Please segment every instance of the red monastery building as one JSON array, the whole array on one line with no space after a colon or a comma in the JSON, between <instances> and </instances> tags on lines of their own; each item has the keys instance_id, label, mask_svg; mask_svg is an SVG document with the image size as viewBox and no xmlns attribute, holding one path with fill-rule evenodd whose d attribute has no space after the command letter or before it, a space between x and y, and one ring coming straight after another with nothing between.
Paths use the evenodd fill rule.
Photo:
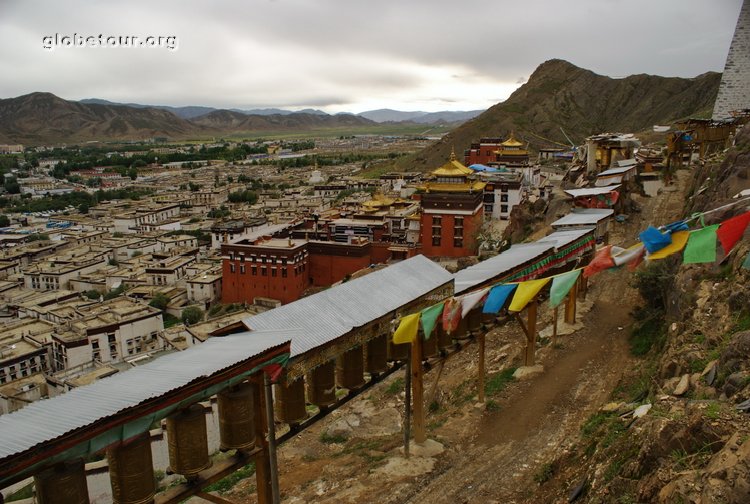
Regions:
<instances>
[{"instance_id":1,"label":"red monastery building","mask_svg":"<svg viewBox=\"0 0 750 504\"><path fill-rule=\"evenodd\" d=\"M428 257L458 257L476 255L478 250L477 235L484 219L483 192L486 184L473 179L474 172L456 160L455 153L452 153L448 162L432 172L433 179L429 181L421 188L423 192L420 196L422 209L421 220L421 234L420 238L423 254Z\"/></svg>"}]
</instances>

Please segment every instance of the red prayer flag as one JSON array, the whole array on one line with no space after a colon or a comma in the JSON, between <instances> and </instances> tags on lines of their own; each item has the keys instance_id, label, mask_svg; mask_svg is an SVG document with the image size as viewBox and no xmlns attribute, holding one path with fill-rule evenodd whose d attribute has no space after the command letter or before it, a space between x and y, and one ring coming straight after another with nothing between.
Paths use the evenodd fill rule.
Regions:
<instances>
[{"instance_id":1,"label":"red prayer flag","mask_svg":"<svg viewBox=\"0 0 750 504\"><path fill-rule=\"evenodd\" d=\"M283 367L277 363L272 363L268 365L263 367L263 371L268 375L272 383L276 383L278 379L283 371Z\"/></svg>"},{"instance_id":2,"label":"red prayer flag","mask_svg":"<svg viewBox=\"0 0 750 504\"><path fill-rule=\"evenodd\" d=\"M442 318L443 329L449 334L456 330L461 319L461 302L453 298L452 298L445 302Z\"/></svg>"},{"instance_id":3,"label":"red prayer flag","mask_svg":"<svg viewBox=\"0 0 750 504\"><path fill-rule=\"evenodd\" d=\"M584 268L583 273L584 277L587 278L592 276L600 272L615 266L615 263L611 254L612 245L608 245L598 251L595 256L588 265Z\"/></svg>"},{"instance_id":4,"label":"red prayer flag","mask_svg":"<svg viewBox=\"0 0 750 504\"><path fill-rule=\"evenodd\" d=\"M723 248L725 255L727 255L736 243L743 235L750 221L750 211L744 213L729 219L721 223L717 232L717 236Z\"/></svg>"}]
</instances>

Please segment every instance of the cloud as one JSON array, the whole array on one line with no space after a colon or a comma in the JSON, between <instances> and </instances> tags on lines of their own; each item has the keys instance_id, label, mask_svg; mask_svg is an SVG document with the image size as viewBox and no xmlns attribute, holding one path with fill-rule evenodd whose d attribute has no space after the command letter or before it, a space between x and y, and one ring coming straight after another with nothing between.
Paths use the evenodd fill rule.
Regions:
<instances>
[{"instance_id":1,"label":"cloud","mask_svg":"<svg viewBox=\"0 0 750 504\"><path fill-rule=\"evenodd\" d=\"M542 61L557 57L604 75L626 75L634 73L686 76L722 69L742 0L707 2L700 0L573 0L566 2L528 0L524 2L467 0L460 2L437 0L429 2L309 0L289 0L269 2L177 0L159 2L136 0L123 4L70 0L66 2L7 0L0 3L0 61L7 70L0 75L0 88L8 97L45 89L66 98L99 97L112 100L174 105L323 107L332 112L380 107L427 110L484 108L511 94ZM174 35L180 38L178 51L154 48L125 49L79 48L44 51L41 37L52 34Z\"/></svg>"}]
</instances>

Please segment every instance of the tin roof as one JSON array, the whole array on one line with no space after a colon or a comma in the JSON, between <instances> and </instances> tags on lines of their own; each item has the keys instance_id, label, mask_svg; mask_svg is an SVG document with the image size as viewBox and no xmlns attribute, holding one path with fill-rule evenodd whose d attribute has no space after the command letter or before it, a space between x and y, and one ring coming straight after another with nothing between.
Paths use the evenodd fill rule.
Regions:
<instances>
[{"instance_id":1,"label":"tin roof","mask_svg":"<svg viewBox=\"0 0 750 504\"><path fill-rule=\"evenodd\" d=\"M603 187L585 188L564 190L565 193L574 198L584 196L589 196L602 194L606 194L619 188L620 184Z\"/></svg>"},{"instance_id":2,"label":"tin roof","mask_svg":"<svg viewBox=\"0 0 750 504\"><path fill-rule=\"evenodd\" d=\"M291 303L245 319L244 324L252 330L296 328L303 330L298 337L292 338L291 353L292 357L303 354L387 314L445 284L451 282L452 276L443 268L422 255L414 257Z\"/></svg>"},{"instance_id":3,"label":"tin roof","mask_svg":"<svg viewBox=\"0 0 750 504\"><path fill-rule=\"evenodd\" d=\"M494 278L499 278L520 265L544 255L555 248L554 243L541 241L532 243L514 245L507 250L496 256L460 271L453 275L455 286L455 293L459 294Z\"/></svg>"},{"instance_id":4,"label":"tin roof","mask_svg":"<svg viewBox=\"0 0 750 504\"><path fill-rule=\"evenodd\" d=\"M72 390L65 394L33 403L20 410L0 417L0 461L79 430L85 429L112 416L179 389L191 383L205 379L223 370L260 356L269 351L283 346L299 335L294 331L282 331L278 330L213 338L200 345L181 352L172 353L148 363Z\"/></svg>"},{"instance_id":5,"label":"tin roof","mask_svg":"<svg viewBox=\"0 0 750 504\"><path fill-rule=\"evenodd\" d=\"M551 243L558 249L566 246L585 236L587 234L595 230L595 227L581 227L583 228L569 229L556 231L538 241L537 243Z\"/></svg>"},{"instance_id":6,"label":"tin roof","mask_svg":"<svg viewBox=\"0 0 750 504\"><path fill-rule=\"evenodd\" d=\"M620 175L636 169L636 164L630 164L632 165L627 165L608 169L599 173L596 177L605 177L615 175Z\"/></svg>"},{"instance_id":7,"label":"tin roof","mask_svg":"<svg viewBox=\"0 0 750 504\"><path fill-rule=\"evenodd\" d=\"M564 226L589 225L595 225L606 218L610 217L614 214L614 210L610 209L595 209L577 209L557 220L551 223L551 227Z\"/></svg>"}]
</instances>

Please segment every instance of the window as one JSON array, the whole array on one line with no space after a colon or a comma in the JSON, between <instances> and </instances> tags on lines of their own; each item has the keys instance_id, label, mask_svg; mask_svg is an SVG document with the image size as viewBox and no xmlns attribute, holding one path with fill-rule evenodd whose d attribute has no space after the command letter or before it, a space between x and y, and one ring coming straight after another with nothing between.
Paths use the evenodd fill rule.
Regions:
<instances>
[{"instance_id":1,"label":"window","mask_svg":"<svg viewBox=\"0 0 750 504\"><path fill-rule=\"evenodd\" d=\"M245 266L243 263L240 267L240 272L241 274L245 274Z\"/></svg>"},{"instance_id":2,"label":"window","mask_svg":"<svg viewBox=\"0 0 750 504\"><path fill-rule=\"evenodd\" d=\"M508 198L509 198L508 194L501 194L500 202L508 202Z\"/></svg>"},{"instance_id":3,"label":"window","mask_svg":"<svg viewBox=\"0 0 750 504\"><path fill-rule=\"evenodd\" d=\"M441 237L439 236L433 236L432 239L432 245L435 246L440 246L441 244Z\"/></svg>"},{"instance_id":4,"label":"window","mask_svg":"<svg viewBox=\"0 0 750 504\"><path fill-rule=\"evenodd\" d=\"M257 276L257 267L253 265L251 268L251 273L253 276Z\"/></svg>"},{"instance_id":5,"label":"window","mask_svg":"<svg viewBox=\"0 0 750 504\"><path fill-rule=\"evenodd\" d=\"M230 263L230 272L233 273L235 272L235 265L234 263Z\"/></svg>"},{"instance_id":6,"label":"window","mask_svg":"<svg viewBox=\"0 0 750 504\"><path fill-rule=\"evenodd\" d=\"M276 277L277 275L277 271L274 267L271 271L271 275L272 277Z\"/></svg>"},{"instance_id":7,"label":"window","mask_svg":"<svg viewBox=\"0 0 750 504\"><path fill-rule=\"evenodd\" d=\"M286 278L288 274L286 268L284 268L281 270L281 274L282 278Z\"/></svg>"},{"instance_id":8,"label":"window","mask_svg":"<svg viewBox=\"0 0 750 504\"><path fill-rule=\"evenodd\" d=\"M461 237L455 237L454 240L454 247L457 248L462 248L463 246L463 238Z\"/></svg>"},{"instance_id":9,"label":"window","mask_svg":"<svg viewBox=\"0 0 750 504\"><path fill-rule=\"evenodd\" d=\"M433 216L432 219L432 226L441 226L442 220L443 219L439 216Z\"/></svg>"},{"instance_id":10,"label":"window","mask_svg":"<svg viewBox=\"0 0 750 504\"><path fill-rule=\"evenodd\" d=\"M501 205L501 213L507 213L508 211L508 205Z\"/></svg>"},{"instance_id":11,"label":"window","mask_svg":"<svg viewBox=\"0 0 750 504\"><path fill-rule=\"evenodd\" d=\"M267 271L266 267L262 267L261 270L261 275L263 276L267 276Z\"/></svg>"}]
</instances>

